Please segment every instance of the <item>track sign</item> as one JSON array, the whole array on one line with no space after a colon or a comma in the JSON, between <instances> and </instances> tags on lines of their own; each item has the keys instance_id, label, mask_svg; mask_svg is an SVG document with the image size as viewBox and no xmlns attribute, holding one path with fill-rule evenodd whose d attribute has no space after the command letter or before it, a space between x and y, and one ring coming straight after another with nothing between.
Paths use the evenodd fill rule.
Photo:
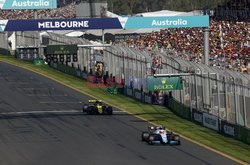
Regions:
<instances>
[{"instance_id":1,"label":"track sign","mask_svg":"<svg viewBox=\"0 0 250 165\"><path fill-rule=\"evenodd\" d=\"M74 54L78 54L77 53L78 48L77 45L48 45L47 48L47 54L51 54L55 55L53 54L60 55Z\"/></svg>"},{"instance_id":2,"label":"track sign","mask_svg":"<svg viewBox=\"0 0 250 165\"><path fill-rule=\"evenodd\" d=\"M60 55L60 62L63 63L64 61L64 55Z\"/></svg>"},{"instance_id":3,"label":"track sign","mask_svg":"<svg viewBox=\"0 0 250 165\"><path fill-rule=\"evenodd\" d=\"M58 58L57 55L54 55L53 58L53 62L56 63L58 62Z\"/></svg>"},{"instance_id":4,"label":"track sign","mask_svg":"<svg viewBox=\"0 0 250 165\"><path fill-rule=\"evenodd\" d=\"M78 58L77 54L74 54L73 57L73 62L77 62L78 60Z\"/></svg>"},{"instance_id":5,"label":"track sign","mask_svg":"<svg viewBox=\"0 0 250 165\"><path fill-rule=\"evenodd\" d=\"M66 62L71 62L71 55L67 55L66 58Z\"/></svg>"},{"instance_id":6,"label":"track sign","mask_svg":"<svg viewBox=\"0 0 250 165\"><path fill-rule=\"evenodd\" d=\"M57 0L0 0L0 9L5 10L26 9L50 9L57 8Z\"/></svg>"},{"instance_id":7,"label":"track sign","mask_svg":"<svg viewBox=\"0 0 250 165\"><path fill-rule=\"evenodd\" d=\"M49 63L51 62L51 56L50 55L46 55L46 57L45 61Z\"/></svg>"},{"instance_id":8,"label":"track sign","mask_svg":"<svg viewBox=\"0 0 250 165\"><path fill-rule=\"evenodd\" d=\"M182 78L180 77L158 77L148 76L147 79L147 88L149 91L153 91L170 90L182 90L183 88Z\"/></svg>"}]
</instances>

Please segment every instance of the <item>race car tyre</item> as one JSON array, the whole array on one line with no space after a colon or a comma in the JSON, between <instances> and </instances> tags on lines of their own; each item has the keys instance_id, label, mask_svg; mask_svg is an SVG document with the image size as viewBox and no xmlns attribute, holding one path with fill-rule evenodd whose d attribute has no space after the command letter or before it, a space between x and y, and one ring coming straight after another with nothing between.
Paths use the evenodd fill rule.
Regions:
<instances>
[{"instance_id":1,"label":"race car tyre","mask_svg":"<svg viewBox=\"0 0 250 165\"><path fill-rule=\"evenodd\" d=\"M86 112L88 113L86 114L90 114L88 115L93 114L94 110L94 107L88 107Z\"/></svg>"},{"instance_id":2,"label":"race car tyre","mask_svg":"<svg viewBox=\"0 0 250 165\"><path fill-rule=\"evenodd\" d=\"M87 111L88 107L88 106L89 105L85 104L84 103L82 111L85 112Z\"/></svg>"},{"instance_id":3,"label":"race car tyre","mask_svg":"<svg viewBox=\"0 0 250 165\"><path fill-rule=\"evenodd\" d=\"M141 136L141 140L144 141L148 141L149 137L149 133L147 132L142 132Z\"/></svg>"},{"instance_id":4,"label":"race car tyre","mask_svg":"<svg viewBox=\"0 0 250 165\"><path fill-rule=\"evenodd\" d=\"M148 142L148 144L153 145L153 142L155 139L154 135L149 135Z\"/></svg>"},{"instance_id":5,"label":"race car tyre","mask_svg":"<svg viewBox=\"0 0 250 165\"><path fill-rule=\"evenodd\" d=\"M107 109L107 113L108 115L112 115L113 114L113 110L112 107L109 106Z\"/></svg>"},{"instance_id":6,"label":"race car tyre","mask_svg":"<svg viewBox=\"0 0 250 165\"><path fill-rule=\"evenodd\" d=\"M92 114L99 114L98 109L97 107L93 107L91 113Z\"/></svg>"}]
</instances>

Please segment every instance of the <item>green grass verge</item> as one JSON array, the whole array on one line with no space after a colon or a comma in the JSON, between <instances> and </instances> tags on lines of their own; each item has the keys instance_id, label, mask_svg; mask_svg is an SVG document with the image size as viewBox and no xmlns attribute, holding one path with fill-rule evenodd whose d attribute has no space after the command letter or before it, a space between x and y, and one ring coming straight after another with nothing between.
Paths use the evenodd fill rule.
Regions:
<instances>
[{"instance_id":1,"label":"green grass verge","mask_svg":"<svg viewBox=\"0 0 250 165\"><path fill-rule=\"evenodd\" d=\"M104 89L92 89L86 88L86 82L78 78L62 73L47 66L36 66L31 63L15 59L11 57L4 56L0 56L0 61L5 61L13 64L18 66L25 67L37 72L44 74L72 87L77 89L83 92L93 95L106 101L107 102L120 107L128 111L149 121L166 126L169 129L181 134L194 140L205 145L215 149L231 156L243 161L250 163L250 146L242 142L229 137L224 136L219 134L214 131L193 123L187 120L181 118L172 113L170 110L162 106L145 104L123 95L114 95L110 94Z\"/></svg>"}]
</instances>

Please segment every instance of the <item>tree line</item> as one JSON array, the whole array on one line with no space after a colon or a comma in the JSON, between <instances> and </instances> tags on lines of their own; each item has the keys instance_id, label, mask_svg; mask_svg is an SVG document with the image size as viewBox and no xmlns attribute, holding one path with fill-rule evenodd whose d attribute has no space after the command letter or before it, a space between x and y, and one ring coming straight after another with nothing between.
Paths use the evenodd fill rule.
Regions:
<instances>
[{"instance_id":1,"label":"tree line","mask_svg":"<svg viewBox=\"0 0 250 165\"><path fill-rule=\"evenodd\" d=\"M231 0L107 0L108 6L108 10L121 15L131 15L143 12L149 12L163 10L186 11L200 10L207 9L212 9L218 6L218 5L222 5L226 3Z\"/></svg>"}]
</instances>

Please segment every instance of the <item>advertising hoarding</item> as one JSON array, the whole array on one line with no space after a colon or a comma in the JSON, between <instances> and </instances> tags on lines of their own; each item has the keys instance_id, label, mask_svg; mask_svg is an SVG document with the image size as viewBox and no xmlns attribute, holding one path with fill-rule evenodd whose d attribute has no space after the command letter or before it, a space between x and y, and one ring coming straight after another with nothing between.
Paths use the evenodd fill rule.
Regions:
<instances>
[{"instance_id":1,"label":"advertising hoarding","mask_svg":"<svg viewBox=\"0 0 250 165\"><path fill-rule=\"evenodd\" d=\"M181 80L181 77L157 77L157 78L152 76L148 76L147 79L147 88L149 91L153 91L170 90L182 90L183 88L183 84Z\"/></svg>"},{"instance_id":2,"label":"advertising hoarding","mask_svg":"<svg viewBox=\"0 0 250 165\"><path fill-rule=\"evenodd\" d=\"M205 15L207 16L181 16L161 17L128 17L125 21L123 20L125 24L124 25L124 29L130 29L149 28L158 28L162 29L165 28L184 28L203 27L208 27L209 25L209 16Z\"/></svg>"},{"instance_id":3,"label":"advertising hoarding","mask_svg":"<svg viewBox=\"0 0 250 165\"><path fill-rule=\"evenodd\" d=\"M205 113L203 113L203 124L205 127L210 128L214 130L219 131L219 124L218 117L216 116Z\"/></svg>"},{"instance_id":4,"label":"advertising hoarding","mask_svg":"<svg viewBox=\"0 0 250 165\"><path fill-rule=\"evenodd\" d=\"M127 17L122 20L117 18L97 18L75 19L76 18L70 19L49 19L13 20L0 20L0 32L5 31L37 31L58 30L78 30L111 29L131 29L154 28L158 28L162 29L167 28L177 28L200 27L209 27L209 16L187 16L185 17Z\"/></svg>"},{"instance_id":5,"label":"advertising hoarding","mask_svg":"<svg viewBox=\"0 0 250 165\"><path fill-rule=\"evenodd\" d=\"M0 0L0 9L3 10L23 9L50 9L57 8L57 0Z\"/></svg>"}]
</instances>

